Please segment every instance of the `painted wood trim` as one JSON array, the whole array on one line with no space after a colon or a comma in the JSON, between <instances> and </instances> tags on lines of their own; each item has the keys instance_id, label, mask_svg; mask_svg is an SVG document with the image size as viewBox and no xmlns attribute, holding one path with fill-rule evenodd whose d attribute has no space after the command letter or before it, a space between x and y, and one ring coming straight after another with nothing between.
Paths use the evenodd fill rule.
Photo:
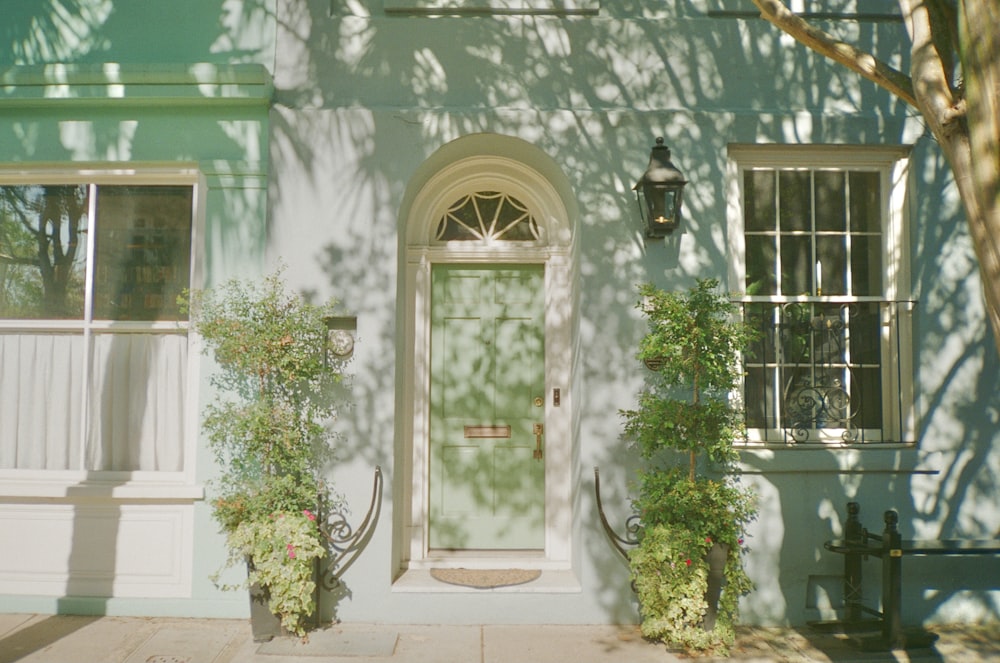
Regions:
<instances>
[{"instance_id":1,"label":"painted wood trim","mask_svg":"<svg viewBox=\"0 0 1000 663\"><path fill-rule=\"evenodd\" d=\"M600 10L600 0L383 0L384 11L388 14L539 14L564 15L597 15Z\"/></svg>"},{"instance_id":2,"label":"painted wood trim","mask_svg":"<svg viewBox=\"0 0 1000 663\"><path fill-rule=\"evenodd\" d=\"M0 109L53 104L104 105L110 103L134 106L151 105L197 105L220 104L268 107L274 94L274 84L271 75L263 65L219 65L203 63L188 66L172 65L140 65L106 63L97 65L52 64L13 67L0 72Z\"/></svg>"}]
</instances>

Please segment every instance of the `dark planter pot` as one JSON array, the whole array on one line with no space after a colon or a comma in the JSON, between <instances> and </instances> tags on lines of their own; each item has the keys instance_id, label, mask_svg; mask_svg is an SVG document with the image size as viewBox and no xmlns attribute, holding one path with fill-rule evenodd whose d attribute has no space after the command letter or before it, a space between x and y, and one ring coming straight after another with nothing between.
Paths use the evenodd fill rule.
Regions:
<instances>
[{"instance_id":1,"label":"dark planter pot","mask_svg":"<svg viewBox=\"0 0 1000 663\"><path fill-rule=\"evenodd\" d=\"M725 566L728 558L729 546L714 542L706 557L709 566L706 596L707 610L703 622L703 630L710 631L714 629L718 615L718 605L725 579L724 574Z\"/></svg>"},{"instance_id":2,"label":"dark planter pot","mask_svg":"<svg viewBox=\"0 0 1000 663\"><path fill-rule=\"evenodd\" d=\"M266 588L254 583L249 589L252 634L254 642L270 642L274 637L288 635L281 623L280 617L272 613L269 607L269 594ZM313 597L316 610L310 617L307 623L313 628L318 627L320 622L319 608L320 594L320 559L314 560L313 579L316 584ZM247 561L248 570L252 569L252 564Z\"/></svg>"},{"instance_id":3,"label":"dark planter pot","mask_svg":"<svg viewBox=\"0 0 1000 663\"><path fill-rule=\"evenodd\" d=\"M252 634L254 642L267 642L278 636L282 635L282 629L279 617L273 614L269 607L269 597L266 589L255 583L249 589Z\"/></svg>"}]
</instances>

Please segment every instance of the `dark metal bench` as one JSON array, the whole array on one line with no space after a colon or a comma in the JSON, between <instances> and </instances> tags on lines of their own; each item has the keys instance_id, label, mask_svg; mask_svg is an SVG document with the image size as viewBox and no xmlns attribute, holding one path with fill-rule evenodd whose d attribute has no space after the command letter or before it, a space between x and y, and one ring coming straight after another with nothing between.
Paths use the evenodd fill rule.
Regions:
<instances>
[{"instance_id":1,"label":"dark metal bench","mask_svg":"<svg viewBox=\"0 0 1000 663\"><path fill-rule=\"evenodd\" d=\"M1000 540L974 540L946 539L942 540L902 539L898 529L899 514L892 509L884 513L885 528L881 535L872 534L860 523L860 506L856 501L847 504L847 517L843 539L827 541L823 546L828 550L845 556L844 592L845 616L841 624L848 627L864 625L863 614L867 613L876 616L881 626L881 635L876 644L885 649L928 646L935 638L925 632L904 632L901 616L902 596L902 560L904 556L953 555L1000 555ZM862 601L862 562L870 556L880 558L882 565L882 612L866 607Z\"/></svg>"}]
</instances>

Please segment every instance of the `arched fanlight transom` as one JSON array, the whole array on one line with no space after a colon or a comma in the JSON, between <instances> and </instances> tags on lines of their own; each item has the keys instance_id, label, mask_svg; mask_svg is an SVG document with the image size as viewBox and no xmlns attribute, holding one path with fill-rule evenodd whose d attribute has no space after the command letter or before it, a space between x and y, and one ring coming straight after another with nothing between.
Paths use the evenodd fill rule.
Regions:
<instances>
[{"instance_id":1,"label":"arched fanlight transom","mask_svg":"<svg viewBox=\"0 0 1000 663\"><path fill-rule=\"evenodd\" d=\"M477 241L481 242L506 241L529 242L539 240L539 231L538 224L525 205L514 197L496 191L482 191L462 197L449 207L439 221L435 234L435 241Z\"/></svg>"}]
</instances>

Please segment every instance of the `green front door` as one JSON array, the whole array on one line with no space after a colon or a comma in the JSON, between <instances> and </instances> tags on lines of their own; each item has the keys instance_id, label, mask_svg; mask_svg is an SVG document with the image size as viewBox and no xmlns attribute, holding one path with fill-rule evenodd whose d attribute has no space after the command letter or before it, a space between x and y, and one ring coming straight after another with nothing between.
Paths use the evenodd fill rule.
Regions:
<instances>
[{"instance_id":1,"label":"green front door","mask_svg":"<svg viewBox=\"0 0 1000 663\"><path fill-rule=\"evenodd\" d=\"M435 549L543 549L544 543L544 271L541 265L470 266L436 265L432 271L432 290L430 459L430 548Z\"/></svg>"}]
</instances>

